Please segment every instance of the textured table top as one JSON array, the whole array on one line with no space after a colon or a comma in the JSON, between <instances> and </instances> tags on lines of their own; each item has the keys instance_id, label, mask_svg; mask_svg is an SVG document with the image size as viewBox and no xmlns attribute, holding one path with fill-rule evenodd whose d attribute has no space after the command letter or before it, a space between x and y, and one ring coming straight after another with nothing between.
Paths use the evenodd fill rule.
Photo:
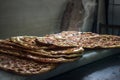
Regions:
<instances>
[{"instance_id":1,"label":"textured table top","mask_svg":"<svg viewBox=\"0 0 120 80\"><path fill-rule=\"evenodd\" d=\"M79 67L79 68L73 70L57 76L49 79L47 80L120 80L120 54L118 53L119 54L115 55L105 58L101 60L96 61L87 65Z\"/></svg>"}]
</instances>

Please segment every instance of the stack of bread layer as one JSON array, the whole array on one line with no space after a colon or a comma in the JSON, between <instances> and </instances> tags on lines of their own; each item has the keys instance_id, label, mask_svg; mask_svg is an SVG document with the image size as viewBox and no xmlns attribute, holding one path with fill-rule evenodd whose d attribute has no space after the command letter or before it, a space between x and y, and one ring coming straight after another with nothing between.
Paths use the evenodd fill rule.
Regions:
<instances>
[{"instance_id":1,"label":"stack of bread layer","mask_svg":"<svg viewBox=\"0 0 120 80\"><path fill-rule=\"evenodd\" d=\"M83 49L82 47L74 46L64 46L58 45L42 44L38 43L37 38L39 37L31 36L18 36L16 37L12 37L8 39L4 40L0 40L0 68L2 68L2 69L15 72L19 74L25 74L23 75L43 73L44 72L49 71L56 67L61 63L67 62L71 62L76 60L80 58L82 55Z\"/></svg>"},{"instance_id":2,"label":"stack of bread layer","mask_svg":"<svg viewBox=\"0 0 120 80\"><path fill-rule=\"evenodd\" d=\"M87 48L92 49L99 48L120 48L120 38L119 36L107 35L101 35L94 33L90 32L86 32L68 31L64 31L62 32L57 34L53 34L47 35L43 37L31 36L18 36L9 38L4 40L0 40L0 68L4 70L15 72L19 74L27 75L38 74L45 72L47 72L57 67L59 64L67 62L71 62L77 60L82 57L82 52Z\"/></svg>"}]
</instances>

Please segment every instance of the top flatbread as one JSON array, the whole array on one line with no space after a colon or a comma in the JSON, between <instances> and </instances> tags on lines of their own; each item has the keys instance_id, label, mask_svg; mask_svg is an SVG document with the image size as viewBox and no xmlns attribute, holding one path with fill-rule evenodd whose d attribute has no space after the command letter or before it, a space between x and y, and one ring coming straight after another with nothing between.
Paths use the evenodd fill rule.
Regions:
<instances>
[{"instance_id":1,"label":"top flatbread","mask_svg":"<svg viewBox=\"0 0 120 80\"><path fill-rule=\"evenodd\" d=\"M119 48L120 46L120 38L119 36L111 35L102 35L90 32L84 32L70 31L63 31L63 32L56 34L51 34L46 36L49 38L51 37L57 39L53 41L55 42L51 43L52 44L59 45L60 42L62 42L58 40L62 38L66 40L70 40L68 41L64 41L67 43L64 45L68 44L69 46L69 43L74 44L74 46L80 46L84 48L91 48L89 49L98 48ZM47 41L46 42L39 40L41 42L46 43ZM49 39L48 42L49 44Z\"/></svg>"},{"instance_id":2,"label":"top flatbread","mask_svg":"<svg viewBox=\"0 0 120 80\"><path fill-rule=\"evenodd\" d=\"M38 49L41 48L36 43L35 41L36 40L36 36L16 36L16 37L12 37L8 39L9 43L11 42L11 44L13 44L20 47L22 47L27 49ZM15 44L14 43L15 43Z\"/></svg>"},{"instance_id":3,"label":"top flatbread","mask_svg":"<svg viewBox=\"0 0 120 80\"><path fill-rule=\"evenodd\" d=\"M88 32L84 32L70 31L64 31L64 32L56 34L47 35L44 37L39 37L35 40L40 44L38 45L44 45L42 44L46 45L44 44L48 45L46 44L53 45L54 45L62 47L72 47L79 46L79 42L85 38L96 36L97 36L99 35L94 33Z\"/></svg>"}]
</instances>

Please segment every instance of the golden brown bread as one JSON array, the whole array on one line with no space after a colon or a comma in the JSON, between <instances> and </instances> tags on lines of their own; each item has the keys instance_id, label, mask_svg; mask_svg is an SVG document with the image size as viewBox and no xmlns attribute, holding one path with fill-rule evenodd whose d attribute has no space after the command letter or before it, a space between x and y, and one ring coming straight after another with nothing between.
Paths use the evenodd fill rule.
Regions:
<instances>
[{"instance_id":1,"label":"golden brown bread","mask_svg":"<svg viewBox=\"0 0 120 80\"><path fill-rule=\"evenodd\" d=\"M41 40L40 38L40 40L37 38L39 41L40 42L46 44L44 43L49 43L51 42L51 44L56 44L54 45L59 44L57 45L62 44L60 45L64 44L61 42L64 42L59 40L64 39L67 41L63 41L67 43L63 45L65 45L68 44L66 45L73 44L75 46L80 46L84 48L88 48L92 49L99 48L120 48L120 36L110 35L102 35L90 32L84 32L70 31L63 31L63 32L56 34L51 34L46 36L47 38L52 38L55 40L53 41L52 41L49 39L47 41L45 40Z\"/></svg>"},{"instance_id":2,"label":"golden brown bread","mask_svg":"<svg viewBox=\"0 0 120 80\"><path fill-rule=\"evenodd\" d=\"M100 36L96 36L84 39L81 41L79 42L82 42L78 44L84 48L120 48L120 36L110 35L98 35Z\"/></svg>"},{"instance_id":3,"label":"golden brown bread","mask_svg":"<svg viewBox=\"0 0 120 80\"><path fill-rule=\"evenodd\" d=\"M57 65L55 64L39 63L35 62L31 60L24 59L13 56L6 54L2 54L1 52L0 57L0 68L6 71L12 72L22 75L28 75L39 74L47 72L55 68Z\"/></svg>"},{"instance_id":4,"label":"golden brown bread","mask_svg":"<svg viewBox=\"0 0 120 80\"><path fill-rule=\"evenodd\" d=\"M68 62L76 60L82 55L83 49L81 47L71 48L70 48L66 50L63 49L63 50L60 49L59 51L59 49L54 51L52 50L45 50L41 49L35 50L30 50L23 47L24 48L18 47L20 46L11 45L10 42L6 41L6 43L4 44L5 41L0 41L0 52L6 54L10 54L14 56L18 56L20 57L32 59L36 61L42 62L53 63L57 63ZM7 44L8 43L10 44Z\"/></svg>"},{"instance_id":5,"label":"golden brown bread","mask_svg":"<svg viewBox=\"0 0 120 80\"><path fill-rule=\"evenodd\" d=\"M5 40L0 40L0 60L1 60L0 64L0 68L11 71L21 74L36 74L48 71L56 67L56 63L71 62L79 59L82 55L82 53L84 50L83 48L95 49L96 48L120 48L120 36L108 35L101 35L94 33L90 32L86 32L68 31L64 31L62 32L57 34L53 34L47 35L43 37L31 36L18 36L9 38ZM35 70L34 68L37 64L37 68ZM10 63L15 62L12 64ZM8 67L9 66L11 67ZM26 67L27 66L29 67Z\"/></svg>"}]
</instances>

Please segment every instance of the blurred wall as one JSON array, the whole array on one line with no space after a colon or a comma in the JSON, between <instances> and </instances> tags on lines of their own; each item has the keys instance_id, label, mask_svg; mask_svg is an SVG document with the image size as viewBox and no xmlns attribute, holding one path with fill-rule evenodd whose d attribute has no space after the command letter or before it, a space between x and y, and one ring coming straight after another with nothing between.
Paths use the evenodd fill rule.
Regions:
<instances>
[{"instance_id":1,"label":"blurred wall","mask_svg":"<svg viewBox=\"0 0 120 80\"><path fill-rule=\"evenodd\" d=\"M120 0L109 0L109 4L108 17L108 23L114 25L120 25Z\"/></svg>"},{"instance_id":2,"label":"blurred wall","mask_svg":"<svg viewBox=\"0 0 120 80\"><path fill-rule=\"evenodd\" d=\"M40 36L51 33L57 32L59 31L60 21L62 14L62 13L64 10L67 0L0 0L0 38L5 38L13 36L24 35L35 35Z\"/></svg>"}]
</instances>

